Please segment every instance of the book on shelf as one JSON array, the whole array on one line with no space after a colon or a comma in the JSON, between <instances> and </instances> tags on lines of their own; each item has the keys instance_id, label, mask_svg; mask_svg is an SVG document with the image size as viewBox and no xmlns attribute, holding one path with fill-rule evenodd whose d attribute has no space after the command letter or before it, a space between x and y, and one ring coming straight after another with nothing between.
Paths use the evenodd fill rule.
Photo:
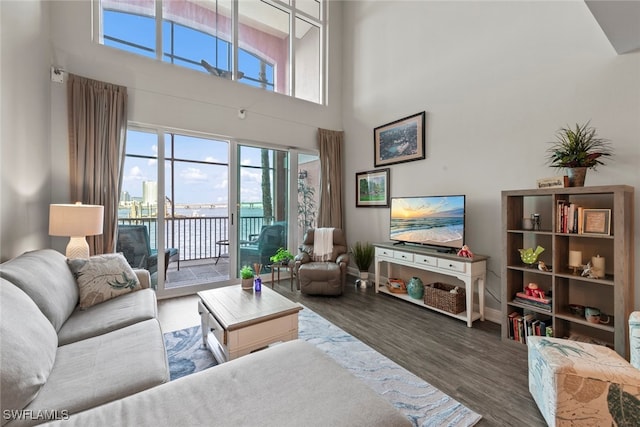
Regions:
<instances>
[{"instance_id":1,"label":"book on shelf","mask_svg":"<svg viewBox=\"0 0 640 427\"><path fill-rule=\"evenodd\" d=\"M536 302L546 304L551 304L553 298L549 297L535 297L527 294L523 292L516 292L516 297Z\"/></svg>"},{"instance_id":2,"label":"book on shelf","mask_svg":"<svg viewBox=\"0 0 640 427\"><path fill-rule=\"evenodd\" d=\"M550 296L540 297L535 297L531 295L528 295L524 292L517 292L513 298L512 302L530 306L550 312L552 309L552 299Z\"/></svg>"},{"instance_id":3,"label":"book on shelf","mask_svg":"<svg viewBox=\"0 0 640 427\"><path fill-rule=\"evenodd\" d=\"M556 231L559 233L583 234L583 207L575 204L566 200L558 200L556 210Z\"/></svg>"},{"instance_id":4,"label":"book on shelf","mask_svg":"<svg viewBox=\"0 0 640 427\"><path fill-rule=\"evenodd\" d=\"M514 311L508 315L508 338L526 345L528 336L545 336L547 326L551 325L551 317L549 316L538 313L521 313Z\"/></svg>"},{"instance_id":5,"label":"book on shelf","mask_svg":"<svg viewBox=\"0 0 640 427\"><path fill-rule=\"evenodd\" d=\"M547 311L551 312L552 306L551 304L543 303L517 297L513 298L513 302L518 303L525 305L526 305Z\"/></svg>"},{"instance_id":6,"label":"book on shelf","mask_svg":"<svg viewBox=\"0 0 640 427\"><path fill-rule=\"evenodd\" d=\"M520 314L517 312L511 312L508 316L508 338L513 339L514 339L514 319L516 319Z\"/></svg>"}]
</instances>

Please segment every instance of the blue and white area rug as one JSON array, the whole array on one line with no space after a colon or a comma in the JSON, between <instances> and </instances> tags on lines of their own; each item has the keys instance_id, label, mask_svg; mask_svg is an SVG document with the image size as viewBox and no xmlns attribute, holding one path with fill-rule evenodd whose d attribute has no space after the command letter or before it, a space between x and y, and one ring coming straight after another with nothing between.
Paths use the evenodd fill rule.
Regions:
<instances>
[{"instance_id":1,"label":"blue and white area rug","mask_svg":"<svg viewBox=\"0 0 640 427\"><path fill-rule=\"evenodd\" d=\"M299 313L299 338L314 344L374 390L387 399L411 420L415 426L441 426L460 427L473 426L480 420L481 416L376 351L306 307ZM203 346L200 327L198 326L164 334L172 380L176 378L216 365L215 360L209 351Z\"/></svg>"},{"instance_id":2,"label":"blue and white area rug","mask_svg":"<svg viewBox=\"0 0 640 427\"><path fill-rule=\"evenodd\" d=\"M200 326L195 326L188 328L163 334L169 363L170 375L170 380L174 380L181 377L203 370L216 365L217 363L211 352L204 346L202 338Z\"/></svg>"}]
</instances>

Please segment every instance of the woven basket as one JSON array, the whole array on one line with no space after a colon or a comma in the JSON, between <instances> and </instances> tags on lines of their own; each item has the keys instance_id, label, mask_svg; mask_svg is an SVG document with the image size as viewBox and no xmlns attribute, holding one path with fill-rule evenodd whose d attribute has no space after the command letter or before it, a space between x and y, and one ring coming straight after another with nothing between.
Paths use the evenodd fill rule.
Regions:
<instances>
[{"instance_id":1,"label":"woven basket","mask_svg":"<svg viewBox=\"0 0 640 427\"><path fill-rule=\"evenodd\" d=\"M450 292L456 286L437 282L424 286L424 301L426 305L454 314L457 314L466 310L465 291L463 288L459 288L458 293L454 294Z\"/></svg>"}]
</instances>

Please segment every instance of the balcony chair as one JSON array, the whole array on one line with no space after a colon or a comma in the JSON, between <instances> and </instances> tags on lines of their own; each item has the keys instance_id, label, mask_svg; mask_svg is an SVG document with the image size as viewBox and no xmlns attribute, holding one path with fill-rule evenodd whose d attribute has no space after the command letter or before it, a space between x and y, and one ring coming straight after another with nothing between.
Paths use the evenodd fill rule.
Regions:
<instances>
[{"instance_id":1,"label":"balcony chair","mask_svg":"<svg viewBox=\"0 0 640 427\"><path fill-rule=\"evenodd\" d=\"M529 389L545 420L550 427L558 425L582 425L605 426L638 425L638 416L640 388L640 311L631 313L629 320L629 344L631 355L631 364L613 350L605 346L558 338L531 336L527 338L529 368Z\"/></svg>"},{"instance_id":2,"label":"balcony chair","mask_svg":"<svg viewBox=\"0 0 640 427\"><path fill-rule=\"evenodd\" d=\"M295 259L294 273L297 278L297 288L302 294L319 295L342 295L346 278L347 268L349 261L348 248L343 230L336 228L333 232L333 251L328 260L324 261L315 260L313 255L315 230L311 229L306 232L299 253Z\"/></svg>"},{"instance_id":3,"label":"balcony chair","mask_svg":"<svg viewBox=\"0 0 640 427\"><path fill-rule=\"evenodd\" d=\"M267 271L267 266L271 264L270 257L274 255L280 247L286 247L286 230L284 224L276 224L263 226L258 237L254 240L245 242L241 242L240 251L240 261L242 265L248 265L252 267L255 262L263 265L263 272Z\"/></svg>"},{"instance_id":4,"label":"balcony chair","mask_svg":"<svg viewBox=\"0 0 640 427\"><path fill-rule=\"evenodd\" d=\"M116 252L122 252L125 257L132 268L140 268L148 270L151 276L151 280L154 285L157 284L157 251L151 249L148 228L144 225L118 225L118 235L117 239ZM165 251L165 264L164 268L165 280L169 262L177 261L179 270L179 251L175 248L167 248Z\"/></svg>"}]
</instances>

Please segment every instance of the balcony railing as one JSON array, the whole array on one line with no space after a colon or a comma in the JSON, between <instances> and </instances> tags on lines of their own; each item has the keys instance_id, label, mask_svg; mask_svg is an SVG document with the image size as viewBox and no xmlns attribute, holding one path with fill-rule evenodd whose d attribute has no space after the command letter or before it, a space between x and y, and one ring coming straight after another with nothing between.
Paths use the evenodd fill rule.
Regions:
<instances>
[{"instance_id":1,"label":"balcony railing","mask_svg":"<svg viewBox=\"0 0 640 427\"><path fill-rule=\"evenodd\" d=\"M177 248L180 254L180 261L198 260L218 257L219 248L216 242L229 241L229 217L181 217L179 218L165 218L165 235L166 247ZM240 240L253 240L259 233L265 223L265 217L241 217L239 226L240 230ZM148 228L150 237L150 245L153 250L157 249L157 220L153 218L119 218L118 223L124 225L144 225Z\"/></svg>"}]
</instances>

